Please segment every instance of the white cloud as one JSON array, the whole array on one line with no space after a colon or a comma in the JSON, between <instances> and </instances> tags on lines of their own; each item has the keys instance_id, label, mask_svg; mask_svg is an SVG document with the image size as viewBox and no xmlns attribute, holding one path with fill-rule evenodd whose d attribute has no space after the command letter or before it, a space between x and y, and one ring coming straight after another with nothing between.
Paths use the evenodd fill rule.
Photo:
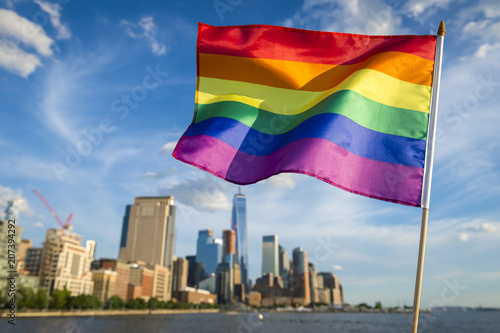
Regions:
<instances>
[{"instance_id":1,"label":"white cloud","mask_svg":"<svg viewBox=\"0 0 500 333\"><path fill-rule=\"evenodd\" d=\"M154 179L163 179L168 178L168 177L178 173L178 169L176 167L172 167L168 170L163 172L159 172L159 173L149 171L143 174L142 176L143 178Z\"/></svg>"},{"instance_id":2,"label":"white cloud","mask_svg":"<svg viewBox=\"0 0 500 333\"><path fill-rule=\"evenodd\" d=\"M39 222L35 222L37 223L33 223L33 226L39 228L44 228L44 227L43 223Z\"/></svg>"},{"instance_id":3,"label":"white cloud","mask_svg":"<svg viewBox=\"0 0 500 333\"><path fill-rule=\"evenodd\" d=\"M20 16L15 12L8 10L0 9L0 36L5 37L12 38L19 41L24 45L35 48L37 52L44 56L48 56L52 55L52 51L51 47L54 41L48 37L42 27Z\"/></svg>"},{"instance_id":4,"label":"white cloud","mask_svg":"<svg viewBox=\"0 0 500 333\"><path fill-rule=\"evenodd\" d=\"M33 216L33 211L27 201L23 196L21 190L17 189L13 189L9 187L4 187L0 184L0 201L1 217L4 218L4 212L6 208L9 200L14 200L14 207L13 205L14 212L17 218L19 218L19 213L22 213L28 217Z\"/></svg>"},{"instance_id":5,"label":"white cloud","mask_svg":"<svg viewBox=\"0 0 500 333\"><path fill-rule=\"evenodd\" d=\"M469 239L469 235L467 233L463 232L459 234L458 239L461 241L468 241Z\"/></svg>"},{"instance_id":6,"label":"white cloud","mask_svg":"<svg viewBox=\"0 0 500 333\"><path fill-rule=\"evenodd\" d=\"M480 220L476 220L478 221L474 221L466 223L462 225L458 228L458 230L462 230L470 232L487 233L496 233L498 229L497 226L498 223L483 222Z\"/></svg>"},{"instance_id":7,"label":"white cloud","mask_svg":"<svg viewBox=\"0 0 500 333\"><path fill-rule=\"evenodd\" d=\"M296 184L295 182L294 175L290 173L283 173L271 177L270 179L269 177L268 183L271 187L276 188L287 188L292 189L294 188Z\"/></svg>"},{"instance_id":8,"label":"white cloud","mask_svg":"<svg viewBox=\"0 0 500 333\"><path fill-rule=\"evenodd\" d=\"M317 30L325 30L339 32L370 34L390 34L397 33L401 34L406 31L401 26L401 20L400 15L396 14L390 6L378 0L374 1L362 0L357 1L345 0L336 1L330 0L305 0L301 9L291 18L284 21L283 25L301 28Z\"/></svg>"},{"instance_id":9,"label":"white cloud","mask_svg":"<svg viewBox=\"0 0 500 333\"><path fill-rule=\"evenodd\" d=\"M463 18L469 18L476 14L480 14L489 19L496 18L500 16L500 8L497 0L481 0L473 2L473 6L464 7L457 15L458 17Z\"/></svg>"},{"instance_id":10,"label":"white cloud","mask_svg":"<svg viewBox=\"0 0 500 333\"><path fill-rule=\"evenodd\" d=\"M143 17L140 21L136 23L127 21L128 20L122 20L121 24L125 29L126 34L130 37L136 39L146 39L148 42L152 53L156 55L161 55L166 54L167 48L165 44L161 43L157 40L156 35L157 28L154 22L153 17L149 16L147 17Z\"/></svg>"},{"instance_id":11,"label":"white cloud","mask_svg":"<svg viewBox=\"0 0 500 333\"><path fill-rule=\"evenodd\" d=\"M174 149L177 143L178 142L172 141L174 142L168 142L166 143L161 147L161 151L164 152L172 152Z\"/></svg>"},{"instance_id":12,"label":"white cloud","mask_svg":"<svg viewBox=\"0 0 500 333\"><path fill-rule=\"evenodd\" d=\"M49 14L51 23L57 31L57 39L68 39L71 37L71 33L68 27L60 22L60 13L62 8L59 4L46 2L41 0L33 0L40 6L42 10Z\"/></svg>"},{"instance_id":13,"label":"white cloud","mask_svg":"<svg viewBox=\"0 0 500 333\"><path fill-rule=\"evenodd\" d=\"M489 223L486 222L481 224L481 230L486 231L484 232L494 233L498 230L496 226L490 223Z\"/></svg>"},{"instance_id":14,"label":"white cloud","mask_svg":"<svg viewBox=\"0 0 500 333\"><path fill-rule=\"evenodd\" d=\"M490 43L484 43L486 44L482 44L478 49L475 54L476 57L481 58L487 58L487 55L489 51L491 51L496 50L500 48L500 43L488 44Z\"/></svg>"},{"instance_id":15,"label":"white cloud","mask_svg":"<svg viewBox=\"0 0 500 333\"><path fill-rule=\"evenodd\" d=\"M41 89L42 99L39 106L40 112L35 112L42 122L56 135L71 143L73 150L84 136L82 130L96 130L100 123L94 119L89 123L84 123L93 108L88 105L97 99L104 83L95 80L95 75L109 69L111 63L116 63L116 56L112 50L94 50L94 54L80 54L78 58L70 56L66 59L62 59L54 63L47 72L45 81ZM110 127L116 127L113 122ZM88 124L88 128L84 127Z\"/></svg>"},{"instance_id":16,"label":"white cloud","mask_svg":"<svg viewBox=\"0 0 500 333\"><path fill-rule=\"evenodd\" d=\"M162 194L171 195L173 194L177 200L196 209L211 211L223 210L227 210L231 209L231 203L225 195L224 192L230 188L234 188L234 186L213 176L204 175L200 178L192 179L187 179L181 182L177 181L170 185L163 187L160 191Z\"/></svg>"},{"instance_id":17,"label":"white cloud","mask_svg":"<svg viewBox=\"0 0 500 333\"><path fill-rule=\"evenodd\" d=\"M19 48L16 44L11 41L0 39L0 65L6 69L11 72L19 75L25 78L30 74L35 71L38 66L42 66L39 58L33 54L28 53Z\"/></svg>"},{"instance_id":18,"label":"white cloud","mask_svg":"<svg viewBox=\"0 0 500 333\"><path fill-rule=\"evenodd\" d=\"M13 73L26 78L35 71L37 67L43 65L37 55L20 48L19 43L28 48L34 48L40 55L48 57L52 55L52 48L53 40L46 35L44 30L38 25L20 16L15 12L10 10L0 9L0 66Z\"/></svg>"},{"instance_id":19,"label":"white cloud","mask_svg":"<svg viewBox=\"0 0 500 333\"><path fill-rule=\"evenodd\" d=\"M431 13L438 8L445 9L449 4L452 0L409 0L405 5L405 9L409 12L411 16L416 17L421 17L422 14L427 14Z\"/></svg>"},{"instance_id":20,"label":"white cloud","mask_svg":"<svg viewBox=\"0 0 500 333\"><path fill-rule=\"evenodd\" d=\"M340 265L337 264L332 266L333 270L340 271L344 270L342 269L344 268Z\"/></svg>"}]
</instances>

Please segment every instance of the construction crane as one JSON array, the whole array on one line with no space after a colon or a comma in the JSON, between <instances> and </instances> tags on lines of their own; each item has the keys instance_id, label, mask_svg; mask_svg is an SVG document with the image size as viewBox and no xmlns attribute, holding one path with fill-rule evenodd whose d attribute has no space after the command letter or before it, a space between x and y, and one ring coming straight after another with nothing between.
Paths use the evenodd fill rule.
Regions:
<instances>
[{"instance_id":1,"label":"construction crane","mask_svg":"<svg viewBox=\"0 0 500 333\"><path fill-rule=\"evenodd\" d=\"M33 191L39 198L44 204L50 212L53 217L54 217L61 227L62 229L66 229L69 225L72 218L73 214L71 213L64 224L62 222L58 216L55 212L51 207L45 198L35 189Z\"/></svg>"}]
</instances>

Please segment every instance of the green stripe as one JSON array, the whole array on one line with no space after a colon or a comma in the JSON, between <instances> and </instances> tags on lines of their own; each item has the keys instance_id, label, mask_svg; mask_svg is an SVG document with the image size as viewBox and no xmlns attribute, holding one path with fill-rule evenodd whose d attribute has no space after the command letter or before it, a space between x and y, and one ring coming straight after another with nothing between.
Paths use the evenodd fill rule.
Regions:
<instances>
[{"instance_id":1,"label":"green stripe","mask_svg":"<svg viewBox=\"0 0 500 333\"><path fill-rule=\"evenodd\" d=\"M281 134L289 131L305 120L316 115L324 113L335 113L343 115L360 125L364 127L378 132L421 140L426 140L428 119L428 113L393 107L376 102L350 90L342 90L330 96L303 113L292 115L283 115L256 108L243 103L232 101L226 101L209 104L198 104L195 123L214 117L224 117L236 120L263 133L270 134Z\"/></svg>"}]
</instances>

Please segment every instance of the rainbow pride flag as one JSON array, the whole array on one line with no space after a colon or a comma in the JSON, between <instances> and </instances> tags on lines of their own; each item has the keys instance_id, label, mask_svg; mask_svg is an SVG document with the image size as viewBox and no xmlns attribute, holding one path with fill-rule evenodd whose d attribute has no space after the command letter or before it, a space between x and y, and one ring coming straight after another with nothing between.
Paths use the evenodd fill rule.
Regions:
<instances>
[{"instance_id":1,"label":"rainbow pride flag","mask_svg":"<svg viewBox=\"0 0 500 333\"><path fill-rule=\"evenodd\" d=\"M251 184L285 171L310 175L350 192L392 202L420 207L436 42L437 36L374 36L312 31L264 25L214 27L199 23L197 48L197 81L195 114L192 123L179 141L173 153L174 157L236 184Z\"/></svg>"}]
</instances>

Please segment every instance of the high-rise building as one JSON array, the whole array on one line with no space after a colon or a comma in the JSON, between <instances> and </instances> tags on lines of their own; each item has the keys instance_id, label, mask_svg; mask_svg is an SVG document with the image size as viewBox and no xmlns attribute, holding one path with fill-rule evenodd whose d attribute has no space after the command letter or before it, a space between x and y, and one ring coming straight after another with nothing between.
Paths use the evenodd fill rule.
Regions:
<instances>
[{"instance_id":1,"label":"high-rise building","mask_svg":"<svg viewBox=\"0 0 500 333\"><path fill-rule=\"evenodd\" d=\"M290 273L291 261L288 252L285 248L280 245L279 246L279 274L281 278L283 284L283 288L288 289L289 289L290 285Z\"/></svg>"},{"instance_id":2,"label":"high-rise building","mask_svg":"<svg viewBox=\"0 0 500 333\"><path fill-rule=\"evenodd\" d=\"M28 271L28 274L34 276L39 276L39 273L41 262L43 248L35 248L31 247L33 248L28 248L26 251L26 255L24 267L25 270Z\"/></svg>"},{"instance_id":3,"label":"high-rise building","mask_svg":"<svg viewBox=\"0 0 500 333\"><path fill-rule=\"evenodd\" d=\"M262 249L262 276L271 273L275 276L279 276L279 252L278 235L272 235L270 236L263 236Z\"/></svg>"},{"instance_id":4,"label":"high-rise building","mask_svg":"<svg viewBox=\"0 0 500 333\"><path fill-rule=\"evenodd\" d=\"M196 253L196 262L199 263L205 263L205 255L206 245L212 242L213 236L213 231L208 229L206 230L199 230L198 235Z\"/></svg>"},{"instance_id":5,"label":"high-rise building","mask_svg":"<svg viewBox=\"0 0 500 333\"><path fill-rule=\"evenodd\" d=\"M308 257L307 252L302 249L302 247L298 247L293 250L293 271L291 285L292 292L293 298L297 300L296 302L301 303L304 305L308 305L311 300L310 288L309 273Z\"/></svg>"},{"instance_id":6,"label":"high-rise building","mask_svg":"<svg viewBox=\"0 0 500 333\"><path fill-rule=\"evenodd\" d=\"M246 199L244 195L239 193L233 197L232 220L231 218L232 225L231 229L235 231L235 236L236 240L235 245L235 251L236 253L234 261L240 266L242 284L244 284L246 290L250 290L248 283L249 274L248 273L249 262L248 255L247 221L246 216Z\"/></svg>"},{"instance_id":7,"label":"high-rise building","mask_svg":"<svg viewBox=\"0 0 500 333\"><path fill-rule=\"evenodd\" d=\"M309 273L309 282L310 290L311 302L314 303L323 303L320 300L319 294L320 294L319 290L320 288L318 276L318 272L315 264L311 262L308 263Z\"/></svg>"},{"instance_id":8,"label":"high-rise building","mask_svg":"<svg viewBox=\"0 0 500 333\"><path fill-rule=\"evenodd\" d=\"M223 258L225 258L229 254L235 255L236 251L235 249L236 235L234 231L234 230L229 229L231 230L224 230L223 233Z\"/></svg>"},{"instance_id":9,"label":"high-rise building","mask_svg":"<svg viewBox=\"0 0 500 333\"><path fill-rule=\"evenodd\" d=\"M222 239L213 238L211 243L206 244L205 251L205 275L208 276L216 272L217 266L222 260L222 254L223 250Z\"/></svg>"},{"instance_id":10,"label":"high-rise building","mask_svg":"<svg viewBox=\"0 0 500 333\"><path fill-rule=\"evenodd\" d=\"M290 258L288 252L285 248L280 245L279 246L279 275L283 277L285 274L285 276L289 273L290 269Z\"/></svg>"},{"instance_id":11,"label":"high-rise building","mask_svg":"<svg viewBox=\"0 0 500 333\"><path fill-rule=\"evenodd\" d=\"M136 197L133 205L126 206L125 215L123 221L119 255L119 259L129 262L133 262L142 261L147 263L160 265L167 267L171 270L174 247L175 215L174 196L167 196L163 197Z\"/></svg>"},{"instance_id":12,"label":"high-rise building","mask_svg":"<svg viewBox=\"0 0 500 333\"><path fill-rule=\"evenodd\" d=\"M188 275L189 263L187 259L181 258L177 258L175 262L174 261L173 278L173 284L172 291L175 292L187 287L188 279Z\"/></svg>"},{"instance_id":13,"label":"high-rise building","mask_svg":"<svg viewBox=\"0 0 500 333\"><path fill-rule=\"evenodd\" d=\"M334 308L342 308L344 302L343 295L343 290L342 286L339 281L339 280L333 273L329 272L322 272L317 274L322 277L324 288L328 290L331 303Z\"/></svg>"},{"instance_id":14,"label":"high-rise building","mask_svg":"<svg viewBox=\"0 0 500 333\"><path fill-rule=\"evenodd\" d=\"M50 295L54 289L62 289L65 287L70 291L72 296L76 296L82 294L92 294L94 285L90 271L91 264L94 260L95 241L87 241L84 247L82 244L82 236L72 232L72 226L62 229L51 229L47 230L45 240L43 244L42 256L39 274L40 278L40 284Z\"/></svg>"},{"instance_id":15,"label":"high-rise building","mask_svg":"<svg viewBox=\"0 0 500 333\"><path fill-rule=\"evenodd\" d=\"M222 304L227 304L232 302L234 294L234 274L233 269L229 263L220 263L217 268L216 273L216 283L217 299L217 303Z\"/></svg>"},{"instance_id":16,"label":"high-rise building","mask_svg":"<svg viewBox=\"0 0 500 333\"><path fill-rule=\"evenodd\" d=\"M21 239L21 241L19 245L18 243L17 262L17 270L18 272L22 272L26 270L25 265L27 250L32 247L32 240L30 239Z\"/></svg>"}]
</instances>

